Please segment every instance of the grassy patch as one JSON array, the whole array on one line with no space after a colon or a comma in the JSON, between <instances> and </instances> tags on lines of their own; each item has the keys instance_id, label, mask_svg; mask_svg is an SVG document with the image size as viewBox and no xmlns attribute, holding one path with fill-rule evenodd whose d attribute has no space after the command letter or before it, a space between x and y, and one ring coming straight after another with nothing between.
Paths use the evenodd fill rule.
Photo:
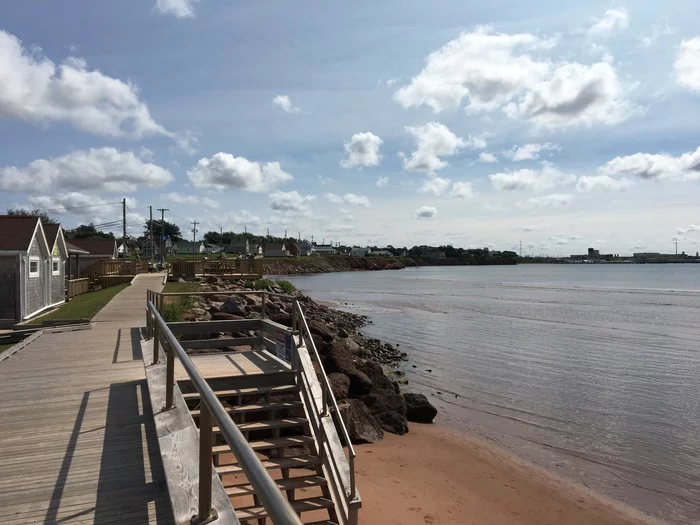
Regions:
<instances>
[{"instance_id":1,"label":"grassy patch","mask_svg":"<svg viewBox=\"0 0 700 525\"><path fill-rule=\"evenodd\" d=\"M255 282L255 289L258 290L265 290L269 287L274 285L274 281L273 281L269 279L260 279Z\"/></svg>"},{"instance_id":2,"label":"grassy patch","mask_svg":"<svg viewBox=\"0 0 700 525\"><path fill-rule=\"evenodd\" d=\"M85 319L92 319L113 297L130 285L125 283L81 295L74 298L49 314L40 317L36 319L37 324L46 320L62 320Z\"/></svg>"},{"instance_id":3,"label":"grassy patch","mask_svg":"<svg viewBox=\"0 0 700 525\"><path fill-rule=\"evenodd\" d=\"M290 294L296 291L296 288L290 281L286 280L281 280L281 279L276 281L276 284L281 288L284 293Z\"/></svg>"},{"instance_id":4,"label":"grassy patch","mask_svg":"<svg viewBox=\"0 0 700 525\"><path fill-rule=\"evenodd\" d=\"M246 280L244 284L245 288L248 289L253 289L255 288L255 284L254 282L250 280Z\"/></svg>"},{"instance_id":5,"label":"grassy patch","mask_svg":"<svg viewBox=\"0 0 700 525\"><path fill-rule=\"evenodd\" d=\"M1 353L11 347L14 346L14 343L10 344L0 344L0 353Z\"/></svg>"},{"instance_id":6,"label":"grassy patch","mask_svg":"<svg viewBox=\"0 0 700 525\"><path fill-rule=\"evenodd\" d=\"M167 282L164 287L163 290L164 293L176 293L191 292L195 292L200 290L200 283L196 282Z\"/></svg>"},{"instance_id":7,"label":"grassy patch","mask_svg":"<svg viewBox=\"0 0 700 525\"><path fill-rule=\"evenodd\" d=\"M183 313L191 308L193 304L193 297L184 296L182 297L165 297L163 307L163 317L166 322L178 322L182 321ZM200 283L196 282L169 282L164 286L163 293L175 293L196 292L201 290Z\"/></svg>"}]
</instances>

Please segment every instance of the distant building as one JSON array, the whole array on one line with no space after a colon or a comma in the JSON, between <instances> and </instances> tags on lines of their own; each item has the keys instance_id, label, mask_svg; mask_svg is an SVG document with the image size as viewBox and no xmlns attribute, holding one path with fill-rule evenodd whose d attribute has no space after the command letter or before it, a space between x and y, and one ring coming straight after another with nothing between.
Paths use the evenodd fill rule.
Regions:
<instances>
[{"instance_id":1,"label":"distant building","mask_svg":"<svg viewBox=\"0 0 700 525\"><path fill-rule=\"evenodd\" d=\"M205 253L210 254L215 254L220 253L224 251L224 247L214 244L205 243Z\"/></svg>"},{"instance_id":2,"label":"distant building","mask_svg":"<svg viewBox=\"0 0 700 525\"><path fill-rule=\"evenodd\" d=\"M88 254L81 254L77 263L77 268L71 268L70 275L82 275L82 272L100 260L115 259L118 257L118 252L116 239L96 238L90 239L70 239L68 242L76 248L88 252Z\"/></svg>"},{"instance_id":3,"label":"distant building","mask_svg":"<svg viewBox=\"0 0 700 525\"><path fill-rule=\"evenodd\" d=\"M312 256L315 252L315 248L313 244L307 240L304 240L299 243L299 256Z\"/></svg>"},{"instance_id":4,"label":"distant building","mask_svg":"<svg viewBox=\"0 0 700 525\"><path fill-rule=\"evenodd\" d=\"M371 250L367 248L357 247L353 247L350 252L350 256L353 257L364 257L371 253Z\"/></svg>"},{"instance_id":5,"label":"distant building","mask_svg":"<svg viewBox=\"0 0 700 525\"><path fill-rule=\"evenodd\" d=\"M385 250L377 250L377 251L370 252L372 256L385 257L389 258L394 257L394 255L391 251Z\"/></svg>"},{"instance_id":6,"label":"distant building","mask_svg":"<svg viewBox=\"0 0 700 525\"><path fill-rule=\"evenodd\" d=\"M174 247L174 253L182 255L183 254L202 254L206 253L205 243L201 241L194 242L181 240L176 243Z\"/></svg>"},{"instance_id":7,"label":"distant building","mask_svg":"<svg viewBox=\"0 0 700 525\"><path fill-rule=\"evenodd\" d=\"M267 257L287 257L291 254L284 243L266 243L264 246L264 255Z\"/></svg>"},{"instance_id":8,"label":"distant building","mask_svg":"<svg viewBox=\"0 0 700 525\"><path fill-rule=\"evenodd\" d=\"M633 258L638 259L644 259L661 257L662 255L661 253L657 252L640 252L638 253L633 253Z\"/></svg>"},{"instance_id":9,"label":"distant building","mask_svg":"<svg viewBox=\"0 0 700 525\"><path fill-rule=\"evenodd\" d=\"M250 245L248 239L233 239L230 243L227 250L229 254L230 253L245 256L250 254Z\"/></svg>"},{"instance_id":10,"label":"distant building","mask_svg":"<svg viewBox=\"0 0 700 525\"><path fill-rule=\"evenodd\" d=\"M588 248L588 256L592 258L599 257L600 255L600 251L593 248Z\"/></svg>"},{"instance_id":11,"label":"distant building","mask_svg":"<svg viewBox=\"0 0 700 525\"><path fill-rule=\"evenodd\" d=\"M335 249L331 244L327 245L326 245L320 244L322 245L315 245L314 248L314 253L320 255L331 255L336 254L336 250Z\"/></svg>"},{"instance_id":12,"label":"distant building","mask_svg":"<svg viewBox=\"0 0 700 525\"><path fill-rule=\"evenodd\" d=\"M426 258L433 259L445 259L446 255L444 251L434 250L425 253L424 257Z\"/></svg>"},{"instance_id":13,"label":"distant building","mask_svg":"<svg viewBox=\"0 0 700 525\"><path fill-rule=\"evenodd\" d=\"M298 244L294 243L286 243L286 248L291 256L295 257L299 256L299 253L300 249Z\"/></svg>"}]
</instances>

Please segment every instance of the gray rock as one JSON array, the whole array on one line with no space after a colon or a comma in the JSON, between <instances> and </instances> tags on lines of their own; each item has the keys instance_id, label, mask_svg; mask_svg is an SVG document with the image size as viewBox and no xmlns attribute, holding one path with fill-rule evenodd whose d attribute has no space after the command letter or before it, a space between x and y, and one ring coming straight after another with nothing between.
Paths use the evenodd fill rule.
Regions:
<instances>
[{"instance_id":1,"label":"gray rock","mask_svg":"<svg viewBox=\"0 0 700 525\"><path fill-rule=\"evenodd\" d=\"M349 377L350 381L350 393L351 397L361 396L370 392L372 388L372 383L369 377L364 373L358 370L353 361L352 355L346 347L336 341L333 344L327 354L324 364L324 368L327 373L339 372Z\"/></svg>"},{"instance_id":2,"label":"gray rock","mask_svg":"<svg viewBox=\"0 0 700 525\"><path fill-rule=\"evenodd\" d=\"M211 314L211 319L214 320L238 320L245 319L245 317L237 315L224 312L216 312Z\"/></svg>"},{"instance_id":3,"label":"gray rock","mask_svg":"<svg viewBox=\"0 0 700 525\"><path fill-rule=\"evenodd\" d=\"M331 329L324 323L320 322L316 320L312 320L308 322L310 333L319 335L325 342L330 342L334 339L335 335Z\"/></svg>"},{"instance_id":4,"label":"gray rock","mask_svg":"<svg viewBox=\"0 0 700 525\"><path fill-rule=\"evenodd\" d=\"M369 409L372 414L380 424L384 430L395 434L402 435L408 432L407 417L406 415L407 411L406 403L402 395L392 390L379 390L362 397L362 401Z\"/></svg>"},{"instance_id":5,"label":"gray rock","mask_svg":"<svg viewBox=\"0 0 700 525\"><path fill-rule=\"evenodd\" d=\"M245 316L246 312L245 303L242 299L236 296L232 296L225 301L222 305L220 309L221 312L242 316Z\"/></svg>"},{"instance_id":6,"label":"gray rock","mask_svg":"<svg viewBox=\"0 0 700 525\"><path fill-rule=\"evenodd\" d=\"M181 278L179 278L177 282L180 283L186 283L187 281L185 279Z\"/></svg>"},{"instance_id":7,"label":"gray rock","mask_svg":"<svg viewBox=\"0 0 700 525\"><path fill-rule=\"evenodd\" d=\"M210 313L219 312L224 303L222 302L213 301L208 304L208 309Z\"/></svg>"},{"instance_id":8,"label":"gray rock","mask_svg":"<svg viewBox=\"0 0 700 525\"><path fill-rule=\"evenodd\" d=\"M365 405L360 400L354 399L343 400L339 405L340 414L346 426L350 438L353 443L374 443L382 439L384 434L382 428Z\"/></svg>"},{"instance_id":9,"label":"gray rock","mask_svg":"<svg viewBox=\"0 0 700 525\"><path fill-rule=\"evenodd\" d=\"M349 394L350 380L348 376L344 374L335 372L337 373L331 373L328 378L333 394L337 400L342 400L347 398Z\"/></svg>"},{"instance_id":10,"label":"gray rock","mask_svg":"<svg viewBox=\"0 0 700 525\"><path fill-rule=\"evenodd\" d=\"M405 393L404 397L407 407L407 419L412 422L431 423L438 413L437 409L430 403L425 395L413 393Z\"/></svg>"}]
</instances>

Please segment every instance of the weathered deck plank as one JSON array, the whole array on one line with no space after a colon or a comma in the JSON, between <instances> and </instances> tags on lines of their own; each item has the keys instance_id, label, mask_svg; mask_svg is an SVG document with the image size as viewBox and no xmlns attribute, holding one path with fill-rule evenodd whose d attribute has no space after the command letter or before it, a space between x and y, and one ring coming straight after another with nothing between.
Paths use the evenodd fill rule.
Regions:
<instances>
[{"instance_id":1,"label":"weathered deck plank","mask_svg":"<svg viewBox=\"0 0 700 525\"><path fill-rule=\"evenodd\" d=\"M0 523L174 523L170 501L164 476L141 354L140 330L145 318L144 308L147 289L161 290L162 276L141 275L95 316L92 329L59 333L46 333L0 364Z\"/></svg>"}]
</instances>

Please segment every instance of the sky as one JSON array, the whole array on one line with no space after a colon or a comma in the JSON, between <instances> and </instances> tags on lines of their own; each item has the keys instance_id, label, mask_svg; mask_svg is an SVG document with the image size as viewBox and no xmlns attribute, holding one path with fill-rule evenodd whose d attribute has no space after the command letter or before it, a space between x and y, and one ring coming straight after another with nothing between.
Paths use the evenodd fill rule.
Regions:
<instances>
[{"instance_id":1,"label":"sky","mask_svg":"<svg viewBox=\"0 0 700 525\"><path fill-rule=\"evenodd\" d=\"M689 0L563 3L551 0L474 2L452 1L314 2L191 0L54 1L0 2L0 210L15 207L43 208L69 228L82 223L111 224L121 218L121 199L127 199L127 233L139 236L150 207L169 209L164 215L190 237L195 220L199 237L209 230L247 231L361 245L489 247L538 255L569 255L594 247L603 253L668 252L700 250L700 34L697 4Z\"/></svg>"}]
</instances>

